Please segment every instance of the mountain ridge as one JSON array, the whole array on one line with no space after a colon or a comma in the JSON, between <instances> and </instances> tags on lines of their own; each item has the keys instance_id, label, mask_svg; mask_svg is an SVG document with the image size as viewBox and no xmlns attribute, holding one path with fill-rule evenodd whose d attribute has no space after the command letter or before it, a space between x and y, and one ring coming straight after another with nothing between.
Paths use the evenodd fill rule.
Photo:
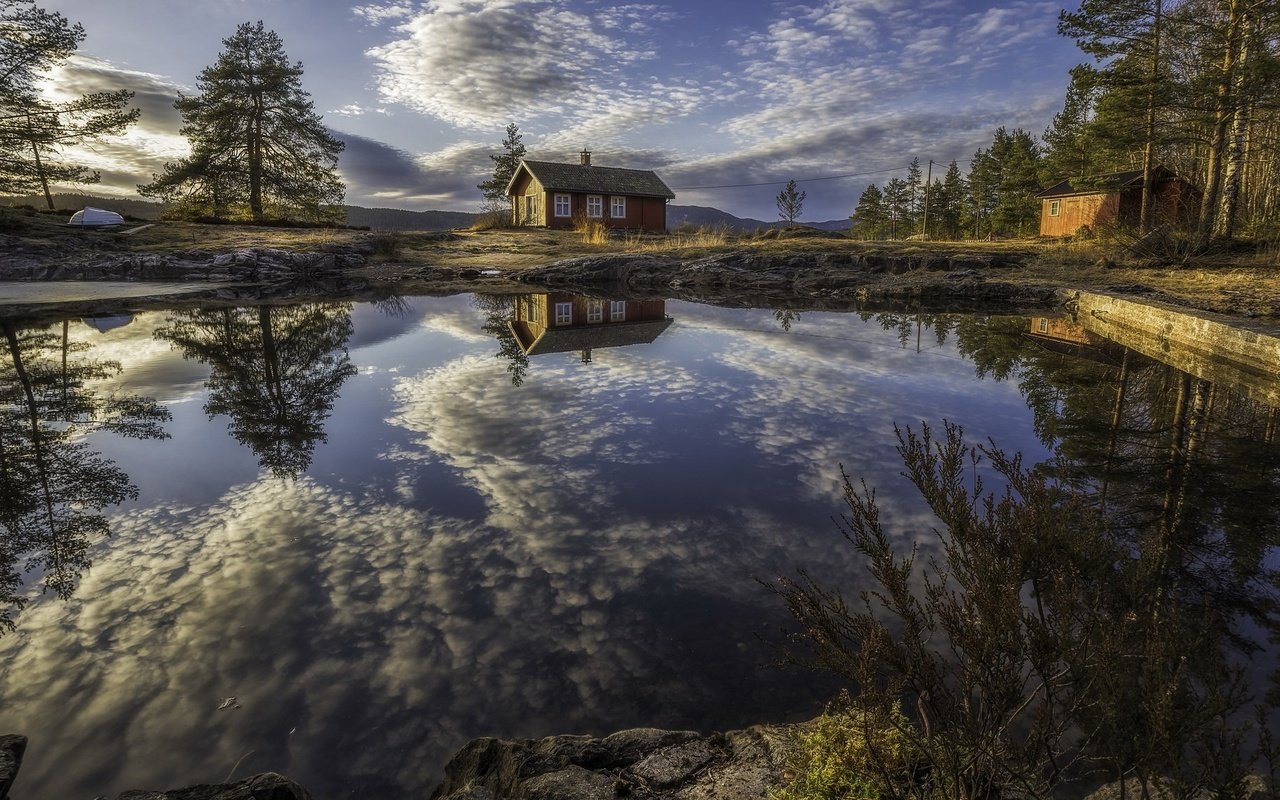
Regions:
<instances>
[{"instance_id":1,"label":"mountain ridge","mask_svg":"<svg viewBox=\"0 0 1280 800\"><path fill-rule=\"evenodd\" d=\"M416 211L403 209L347 205L348 225L365 226L375 230L424 231L441 231L470 227L482 214L478 212L443 210ZM713 207L672 204L667 209L668 229L674 231L683 225L727 229L734 232L745 233L783 226L781 221L768 222L752 218L743 218ZM157 202L128 198L117 198L80 193L60 193L52 195L58 209L73 211L90 205L144 220L159 220L163 207ZM43 209L45 203L42 194L0 198L0 204L15 206L28 205ZM849 227L849 220L798 223L823 230L844 230Z\"/></svg>"}]
</instances>

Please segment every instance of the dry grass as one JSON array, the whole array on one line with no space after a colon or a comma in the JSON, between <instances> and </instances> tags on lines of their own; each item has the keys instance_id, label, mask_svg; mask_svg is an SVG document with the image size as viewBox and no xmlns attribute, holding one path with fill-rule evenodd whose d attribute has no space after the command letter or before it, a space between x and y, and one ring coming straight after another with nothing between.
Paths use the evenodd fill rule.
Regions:
<instances>
[{"instance_id":1,"label":"dry grass","mask_svg":"<svg viewBox=\"0 0 1280 800\"><path fill-rule=\"evenodd\" d=\"M723 247L729 242L730 236L726 228L697 227L693 228L682 227L674 233L661 235L634 233L628 234L624 241L624 247L627 252L665 252L695 249L706 249Z\"/></svg>"},{"instance_id":2,"label":"dry grass","mask_svg":"<svg viewBox=\"0 0 1280 800\"><path fill-rule=\"evenodd\" d=\"M602 219L586 217L584 214L573 217L572 230L582 236L585 243L594 246L604 245L610 243L610 236L609 231Z\"/></svg>"},{"instance_id":3,"label":"dry grass","mask_svg":"<svg viewBox=\"0 0 1280 800\"><path fill-rule=\"evenodd\" d=\"M496 230L504 230L513 228L510 211L505 209L487 212L478 217L468 229L473 232Z\"/></svg>"}]
</instances>

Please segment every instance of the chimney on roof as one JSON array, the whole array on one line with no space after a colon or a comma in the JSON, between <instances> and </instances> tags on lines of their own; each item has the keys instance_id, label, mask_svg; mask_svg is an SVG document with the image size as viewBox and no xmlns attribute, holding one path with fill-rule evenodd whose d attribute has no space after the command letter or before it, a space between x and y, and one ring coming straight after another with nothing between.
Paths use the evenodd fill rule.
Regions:
<instances>
[{"instance_id":1,"label":"chimney on roof","mask_svg":"<svg viewBox=\"0 0 1280 800\"><path fill-rule=\"evenodd\" d=\"M586 167L591 167L591 151L584 149L580 152L580 165Z\"/></svg>"}]
</instances>

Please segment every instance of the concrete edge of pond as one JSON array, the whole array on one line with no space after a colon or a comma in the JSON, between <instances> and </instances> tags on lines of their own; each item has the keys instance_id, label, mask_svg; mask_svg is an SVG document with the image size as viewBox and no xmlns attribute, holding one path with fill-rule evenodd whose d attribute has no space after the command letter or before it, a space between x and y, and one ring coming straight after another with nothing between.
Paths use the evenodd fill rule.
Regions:
<instances>
[{"instance_id":1,"label":"concrete edge of pond","mask_svg":"<svg viewBox=\"0 0 1280 800\"><path fill-rule=\"evenodd\" d=\"M1189 309L1157 301L1131 298L1108 293L1080 292L1074 303L1076 319L1086 331L1125 346L1143 355L1170 365L1195 379L1235 386L1254 399L1274 407L1280 407L1280 328L1266 323Z\"/></svg>"}]
</instances>

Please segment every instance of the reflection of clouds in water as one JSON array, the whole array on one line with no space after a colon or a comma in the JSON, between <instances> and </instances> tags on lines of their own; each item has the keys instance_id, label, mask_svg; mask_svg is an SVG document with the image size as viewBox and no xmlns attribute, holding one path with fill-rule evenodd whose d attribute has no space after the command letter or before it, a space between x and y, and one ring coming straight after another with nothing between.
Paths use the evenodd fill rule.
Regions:
<instances>
[{"instance_id":1,"label":"reflection of clouds in water","mask_svg":"<svg viewBox=\"0 0 1280 800\"><path fill-rule=\"evenodd\" d=\"M208 375L208 369L202 365L184 360L179 352L172 350L168 343L154 337L155 330L165 325L166 314L158 312L137 313L130 324L104 332L99 331L75 319L68 327L68 337L71 342L90 346L73 357L98 361L116 361L122 366L122 372L102 382L105 389L151 397L165 404L190 399L199 393L201 386ZM56 325L51 330L60 333L60 326Z\"/></svg>"},{"instance_id":2,"label":"reflection of clouds in water","mask_svg":"<svg viewBox=\"0 0 1280 800\"><path fill-rule=\"evenodd\" d=\"M536 735L637 725L722 727L793 713L814 701L799 685L754 671L768 656L751 638L755 630L784 623L781 605L751 580L807 565L824 583L852 572L853 555L832 529L817 532L791 518L797 507L837 513L836 462L869 465L891 450L892 430L880 421L909 410L891 358L859 352L834 353L801 339L715 329L693 333L698 357L665 364L660 347L612 350L586 368L567 355L540 360L523 387L513 387L486 348L394 383L390 423L408 434L389 456L398 466L397 499L413 504L418 473L471 488L486 502L479 519L465 520L384 504L305 481L268 481L230 490L209 508L160 507L123 515L72 602L33 602L15 635L0 640L0 706L34 742L54 742L74 759L34 744L22 779L52 796L220 779L250 749L241 771L284 770L325 795L422 795L452 750L474 735ZM757 452L768 490L722 494L724 476L680 472L690 452L705 446L737 459ZM479 314L460 304L436 308L415 324L435 330L474 331ZM711 501L681 507L649 492L705 482ZM690 333L673 326L663 346L689 342ZM868 387L862 367L876 366L885 386ZM214 711L220 698L237 695L242 710Z\"/></svg>"},{"instance_id":3,"label":"reflection of clouds in water","mask_svg":"<svg viewBox=\"0 0 1280 800\"><path fill-rule=\"evenodd\" d=\"M421 327L426 331L444 334L470 344L492 344L496 350L497 345L492 336L485 333L481 327L483 321L479 312L468 308L458 308L454 309L436 309L421 321Z\"/></svg>"},{"instance_id":4,"label":"reflection of clouds in water","mask_svg":"<svg viewBox=\"0 0 1280 800\"><path fill-rule=\"evenodd\" d=\"M662 714L688 715L705 706L733 710L732 696L761 658L742 657L760 608L772 603L748 578L786 534L773 520L742 514L730 525L659 524L627 518L602 531L557 511L589 499L594 488L585 476L553 485L546 507L508 507L500 515L512 524L490 527L389 506L329 491L309 481L260 483L232 490L213 508L157 508L124 516L73 601L32 603L17 634L0 642L0 665L7 676L0 700L9 718L35 741L55 741L75 754L74 765L45 761L36 746L24 772L28 785L97 790L220 779L238 758L253 749L244 770L278 769L327 787L383 772L393 777L383 790L404 794L424 791L451 750L470 737L489 733L535 735L599 726L601 719L660 723ZM698 631L709 653L689 651L678 621L652 619L653 603L695 607L709 597L744 621L743 630ZM499 459L478 477L517 491L505 478L533 480ZM220 698L238 696L242 710L215 711ZM121 762L120 740L127 738L131 760Z\"/></svg>"}]
</instances>

